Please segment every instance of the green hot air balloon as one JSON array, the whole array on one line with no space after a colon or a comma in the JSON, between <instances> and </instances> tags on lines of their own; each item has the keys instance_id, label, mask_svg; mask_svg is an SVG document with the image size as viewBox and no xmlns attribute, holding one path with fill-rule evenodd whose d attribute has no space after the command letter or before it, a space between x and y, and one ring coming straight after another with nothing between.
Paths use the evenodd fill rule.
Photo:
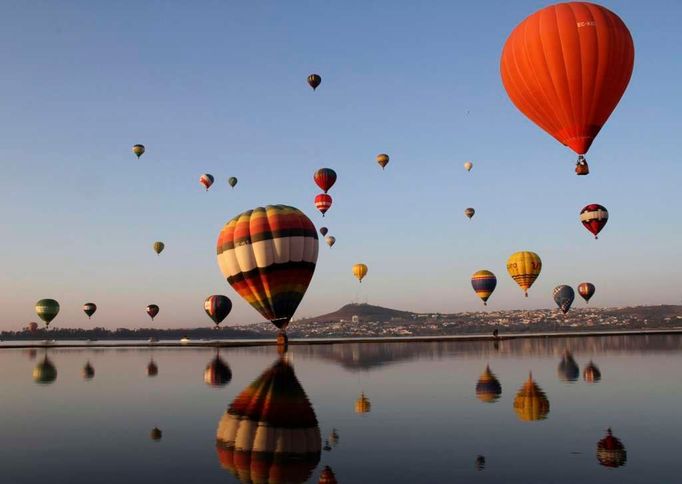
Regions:
<instances>
[{"instance_id":1,"label":"green hot air balloon","mask_svg":"<svg viewBox=\"0 0 682 484\"><path fill-rule=\"evenodd\" d=\"M59 304L56 300L50 299L41 299L36 303L35 308L36 313L40 319L46 323L46 326L49 326L50 322L56 317L59 312L60 308Z\"/></svg>"},{"instance_id":2,"label":"green hot air balloon","mask_svg":"<svg viewBox=\"0 0 682 484\"><path fill-rule=\"evenodd\" d=\"M158 241L153 244L153 249L157 254L158 255L164 250L165 246L166 245L162 242Z\"/></svg>"},{"instance_id":3,"label":"green hot air balloon","mask_svg":"<svg viewBox=\"0 0 682 484\"><path fill-rule=\"evenodd\" d=\"M235 177L230 177L228 180L228 184L233 188L235 187L238 182L238 179Z\"/></svg>"}]
</instances>

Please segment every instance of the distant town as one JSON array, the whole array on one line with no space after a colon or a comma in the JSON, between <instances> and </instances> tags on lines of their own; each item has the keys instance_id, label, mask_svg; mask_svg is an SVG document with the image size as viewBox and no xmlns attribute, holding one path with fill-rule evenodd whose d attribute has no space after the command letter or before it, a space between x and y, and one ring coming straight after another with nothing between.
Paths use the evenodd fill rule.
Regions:
<instances>
[{"instance_id":1,"label":"distant town","mask_svg":"<svg viewBox=\"0 0 682 484\"><path fill-rule=\"evenodd\" d=\"M589 307L573 308L566 316L556 309L508 310L448 314L438 313L415 313L366 304L348 304L334 312L319 316L294 321L288 328L288 334L294 338L331 338L417 336L443 336L467 334L487 334L497 329L501 336L505 333L604 330L664 329L682 328L682 305L670 305L605 308ZM43 328L33 332L26 328L19 331L3 331L0 336L4 340L34 340L51 339L82 340L145 340L152 338L171 340L186 337L193 339L251 339L272 338L277 331L268 321L244 325L228 325L215 330L209 325L185 329L129 328L108 329L52 328L46 332Z\"/></svg>"}]
</instances>

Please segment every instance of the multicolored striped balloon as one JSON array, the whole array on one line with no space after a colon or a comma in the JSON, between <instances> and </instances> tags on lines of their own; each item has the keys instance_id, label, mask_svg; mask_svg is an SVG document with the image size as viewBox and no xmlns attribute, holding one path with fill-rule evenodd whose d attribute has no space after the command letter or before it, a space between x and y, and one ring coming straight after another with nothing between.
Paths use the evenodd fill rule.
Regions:
<instances>
[{"instance_id":1,"label":"multicolored striped balloon","mask_svg":"<svg viewBox=\"0 0 682 484\"><path fill-rule=\"evenodd\" d=\"M596 290L595 286L591 283L587 282L583 282L578 285L578 292L588 304L590 299L594 294Z\"/></svg>"},{"instance_id":2,"label":"multicolored striped balloon","mask_svg":"<svg viewBox=\"0 0 682 484\"><path fill-rule=\"evenodd\" d=\"M528 296L527 291L533 284L541 272L542 264L540 257L535 252L523 251L517 252L511 255L507 262L507 269L509 274L514 280L524 291L526 297Z\"/></svg>"},{"instance_id":3,"label":"multicolored striped balloon","mask_svg":"<svg viewBox=\"0 0 682 484\"><path fill-rule=\"evenodd\" d=\"M217 326L230 314L232 307L232 302L227 296L221 295L211 295L205 300L204 307L206 313L214 322Z\"/></svg>"},{"instance_id":4,"label":"multicolored striped balloon","mask_svg":"<svg viewBox=\"0 0 682 484\"><path fill-rule=\"evenodd\" d=\"M302 299L313 276L318 255L318 235L313 223L298 208L282 205L274 205L246 211L227 222L218 236L217 245L217 261L221 271L235 291L263 316L281 330L285 330Z\"/></svg>"},{"instance_id":5,"label":"multicolored striped balloon","mask_svg":"<svg viewBox=\"0 0 682 484\"><path fill-rule=\"evenodd\" d=\"M497 282L496 276L491 271L485 270L479 270L472 275L471 280L472 287L481 300L487 305L487 301L495 289Z\"/></svg>"},{"instance_id":6,"label":"multicolored striped balloon","mask_svg":"<svg viewBox=\"0 0 682 484\"><path fill-rule=\"evenodd\" d=\"M332 197L326 193L324 194L318 194L315 198L314 203L318 210L322 213L323 217L328 210L332 204Z\"/></svg>"},{"instance_id":7,"label":"multicolored striped balloon","mask_svg":"<svg viewBox=\"0 0 682 484\"><path fill-rule=\"evenodd\" d=\"M208 191L208 190L214 182L214 177L210 174L207 173L202 175L201 176L199 180L201 184L205 187L206 191Z\"/></svg>"},{"instance_id":8,"label":"multicolored striped balloon","mask_svg":"<svg viewBox=\"0 0 682 484\"><path fill-rule=\"evenodd\" d=\"M56 317L60 310L60 305L56 300L52 299L41 299L36 303L35 308L36 313L40 319L46 323L46 326L49 326L50 322Z\"/></svg>"},{"instance_id":9,"label":"multicolored striped balloon","mask_svg":"<svg viewBox=\"0 0 682 484\"><path fill-rule=\"evenodd\" d=\"M97 306L93 303L85 303L82 308L85 313L88 317L90 319L92 315L96 312L97 308Z\"/></svg>"},{"instance_id":10,"label":"multicolored striped balloon","mask_svg":"<svg viewBox=\"0 0 682 484\"><path fill-rule=\"evenodd\" d=\"M328 191L334 184L336 182L337 176L336 172L332 169L328 168L322 168L317 170L314 174L313 178L318 187L324 191L326 194Z\"/></svg>"},{"instance_id":11,"label":"multicolored striped balloon","mask_svg":"<svg viewBox=\"0 0 682 484\"><path fill-rule=\"evenodd\" d=\"M606 208L598 204L590 204L583 208L580 213L580 220L584 227L593 234L595 239L599 239L597 236L607 223L609 215Z\"/></svg>"},{"instance_id":12,"label":"multicolored striped balloon","mask_svg":"<svg viewBox=\"0 0 682 484\"><path fill-rule=\"evenodd\" d=\"M476 397L483 402L489 403L493 403L500 398L502 391L501 385L495 374L490 369L488 365L483 373L480 377L476 386Z\"/></svg>"}]
</instances>

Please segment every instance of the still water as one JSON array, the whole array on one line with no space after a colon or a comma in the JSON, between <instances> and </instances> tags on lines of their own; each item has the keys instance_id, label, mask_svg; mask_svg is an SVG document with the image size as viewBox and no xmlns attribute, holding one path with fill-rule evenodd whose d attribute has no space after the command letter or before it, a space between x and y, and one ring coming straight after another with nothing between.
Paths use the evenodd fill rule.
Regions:
<instances>
[{"instance_id":1,"label":"still water","mask_svg":"<svg viewBox=\"0 0 682 484\"><path fill-rule=\"evenodd\" d=\"M679 482L679 448L682 441L682 377L682 335L652 335L472 342L387 343L293 346L281 360L274 347L221 349L217 362L215 348L98 349L0 350L0 440L0 483L108 483L317 482L327 465L340 483L561 482Z\"/></svg>"}]
</instances>

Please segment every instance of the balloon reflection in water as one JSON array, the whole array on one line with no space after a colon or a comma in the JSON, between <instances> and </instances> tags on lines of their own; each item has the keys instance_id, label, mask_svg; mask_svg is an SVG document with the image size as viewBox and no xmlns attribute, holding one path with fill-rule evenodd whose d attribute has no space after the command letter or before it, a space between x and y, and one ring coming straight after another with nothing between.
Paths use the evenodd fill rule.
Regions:
<instances>
[{"instance_id":1,"label":"balloon reflection in water","mask_svg":"<svg viewBox=\"0 0 682 484\"><path fill-rule=\"evenodd\" d=\"M333 428L331 433L330 434L328 439L332 446L332 447L336 447L337 444L338 446L339 440L339 436L338 432L336 428Z\"/></svg>"},{"instance_id":2,"label":"balloon reflection in water","mask_svg":"<svg viewBox=\"0 0 682 484\"><path fill-rule=\"evenodd\" d=\"M601 373L598 367L597 367L591 360L585 368L583 374L583 380L589 383L594 383L600 381L601 377Z\"/></svg>"},{"instance_id":3,"label":"balloon reflection in water","mask_svg":"<svg viewBox=\"0 0 682 484\"><path fill-rule=\"evenodd\" d=\"M560 380L568 382L573 382L577 381L580 375L579 367L572 355L570 351L566 350L563 354L561 360L557 369L558 376Z\"/></svg>"},{"instance_id":4,"label":"balloon reflection in water","mask_svg":"<svg viewBox=\"0 0 682 484\"><path fill-rule=\"evenodd\" d=\"M338 484L334 473L329 466L325 466L320 475L319 479L318 484Z\"/></svg>"},{"instance_id":5,"label":"balloon reflection in water","mask_svg":"<svg viewBox=\"0 0 682 484\"><path fill-rule=\"evenodd\" d=\"M232 375L230 367L222 360L218 354L217 354L213 360L208 364L204 372L204 382L210 386L219 387L225 386L231 381Z\"/></svg>"},{"instance_id":6,"label":"balloon reflection in water","mask_svg":"<svg viewBox=\"0 0 682 484\"><path fill-rule=\"evenodd\" d=\"M481 471L485 469L485 467L486 461L484 456L480 455L478 455L476 459L476 469L479 471Z\"/></svg>"},{"instance_id":7,"label":"balloon reflection in water","mask_svg":"<svg viewBox=\"0 0 682 484\"><path fill-rule=\"evenodd\" d=\"M290 364L284 359L279 359L275 364L264 372L235 398L219 422L216 437L217 452L221 465L244 483L301 483L307 480L319 462L321 450L321 436L316 415Z\"/></svg>"},{"instance_id":8,"label":"balloon reflection in water","mask_svg":"<svg viewBox=\"0 0 682 484\"><path fill-rule=\"evenodd\" d=\"M45 356L42 362L38 363L38 364L34 369L32 375L34 382L41 384L49 384L55 381L57 377L57 369L48 358L49 357Z\"/></svg>"},{"instance_id":9,"label":"balloon reflection in water","mask_svg":"<svg viewBox=\"0 0 682 484\"><path fill-rule=\"evenodd\" d=\"M82 375L83 379L88 380L92 379L95 375L95 371L89 361L88 361L82 370Z\"/></svg>"},{"instance_id":10,"label":"balloon reflection in water","mask_svg":"<svg viewBox=\"0 0 682 484\"><path fill-rule=\"evenodd\" d=\"M502 391L501 385L494 373L490 369L488 365L478 381L476 387L476 397L483 402L492 403L496 402L500 398Z\"/></svg>"},{"instance_id":11,"label":"balloon reflection in water","mask_svg":"<svg viewBox=\"0 0 682 484\"><path fill-rule=\"evenodd\" d=\"M152 358L147 366L147 376L152 377L159 375L158 374L158 367Z\"/></svg>"},{"instance_id":12,"label":"balloon reflection in water","mask_svg":"<svg viewBox=\"0 0 682 484\"><path fill-rule=\"evenodd\" d=\"M627 458L627 453L624 446L620 440L612 435L610 427L607 431L607 436L602 439L598 442L596 455L600 465L608 467L619 467L625 465Z\"/></svg>"},{"instance_id":13,"label":"balloon reflection in water","mask_svg":"<svg viewBox=\"0 0 682 484\"><path fill-rule=\"evenodd\" d=\"M550 405L545 393L535 382L530 374L528 379L523 386L518 392L514 400L514 409L519 419L526 421L534 421L546 419L550 409Z\"/></svg>"},{"instance_id":14,"label":"balloon reflection in water","mask_svg":"<svg viewBox=\"0 0 682 484\"><path fill-rule=\"evenodd\" d=\"M162 432L159 428L155 427L154 427L150 433L150 437L152 441L157 441L161 440L162 436Z\"/></svg>"},{"instance_id":15,"label":"balloon reflection in water","mask_svg":"<svg viewBox=\"0 0 682 484\"><path fill-rule=\"evenodd\" d=\"M365 396L364 392L361 392L361 396L356 400L355 405L355 412L361 414L367 413L371 411L371 403L367 397Z\"/></svg>"}]
</instances>

